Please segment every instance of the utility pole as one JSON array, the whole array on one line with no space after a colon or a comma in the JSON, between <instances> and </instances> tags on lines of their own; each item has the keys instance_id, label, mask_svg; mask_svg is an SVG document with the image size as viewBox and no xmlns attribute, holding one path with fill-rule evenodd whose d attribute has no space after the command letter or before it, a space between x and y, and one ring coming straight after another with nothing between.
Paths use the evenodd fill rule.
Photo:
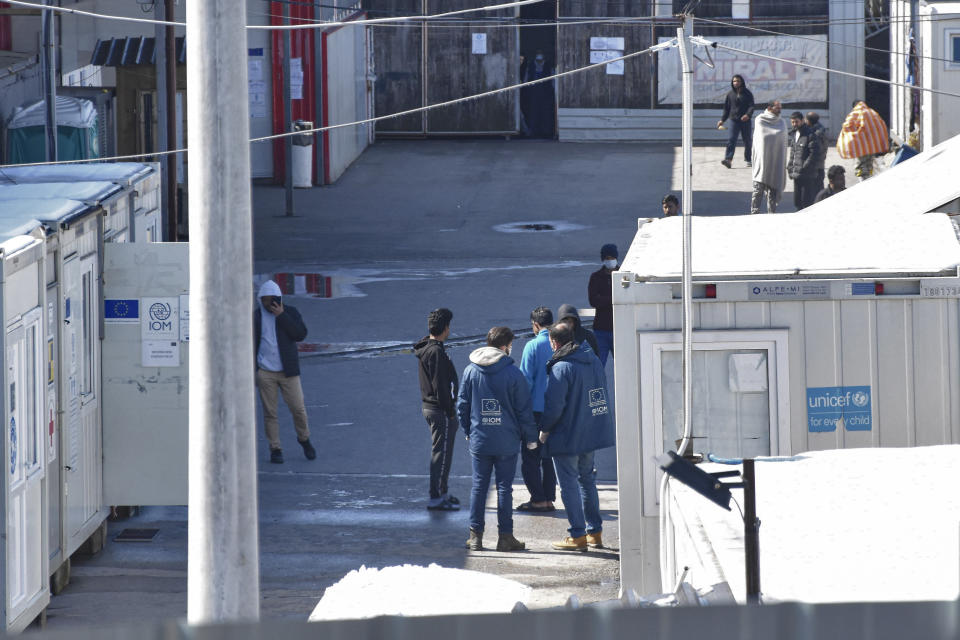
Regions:
<instances>
[{"instance_id":1,"label":"utility pole","mask_svg":"<svg viewBox=\"0 0 960 640\"><path fill-rule=\"evenodd\" d=\"M683 440L682 449L687 447L692 425L692 324L693 320L692 305L692 220L693 210L692 187L692 137L693 131L692 60L689 37L692 36L693 18L692 14L683 14L682 19L682 27L677 29L677 35L682 67L682 196L681 201L683 222L682 299L682 356ZM678 452L682 456L686 454L685 449Z\"/></svg>"},{"instance_id":2,"label":"utility pole","mask_svg":"<svg viewBox=\"0 0 960 640\"><path fill-rule=\"evenodd\" d=\"M207 0L186 2L188 86L190 214L190 289L191 337L189 407L188 623L192 625L259 619L259 577L255 439L254 366L251 313L254 308L252 285L252 229L250 175L248 82L245 20L246 12L238 9L236 0Z\"/></svg>"},{"instance_id":3,"label":"utility pole","mask_svg":"<svg viewBox=\"0 0 960 640\"><path fill-rule=\"evenodd\" d=\"M156 99L157 124L154 145L154 149L159 152L172 150L167 144L167 124L166 117L168 88L166 82L166 47L161 45L165 38L165 25L158 24L154 26ZM167 156L159 156L161 183L161 190L163 205L161 209L161 239L164 238L169 227L170 207L169 196L170 166ZM154 6L154 17L158 20L162 21L166 19L165 4L156 2Z\"/></svg>"},{"instance_id":4,"label":"utility pole","mask_svg":"<svg viewBox=\"0 0 960 640\"><path fill-rule=\"evenodd\" d=\"M173 150L177 148L177 111L176 107L177 87L177 66L174 25L165 25L164 47L165 51L166 103L166 150ZM168 202L168 241L174 242L178 241L178 227L179 223L177 193L178 182L177 177L178 154L168 154L166 158L166 168L169 175L167 185L166 197ZM174 0L164 0L165 21L171 22L175 20L174 5ZM159 41L155 41L155 46L159 46Z\"/></svg>"},{"instance_id":5,"label":"utility pole","mask_svg":"<svg viewBox=\"0 0 960 640\"><path fill-rule=\"evenodd\" d=\"M54 28L54 10L43 10L42 17L42 39L43 43L42 60L42 81L45 105L45 113L46 161L51 162L58 160L57 137L58 132L56 114L56 46ZM54 0L46 0L46 6L54 6Z\"/></svg>"},{"instance_id":6,"label":"utility pole","mask_svg":"<svg viewBox=\"0 0 960 640\"><path fill-rule=\"evenodd\" d=\"M291 57L291 31L287 28L284 32L284 68L283 81L284 103L284 131L289 133L292 129L292 113L291 72L292 68ZM292 136L283 137L284 149L285 216L294 216L293 167ZM290 25L290 13L289 2L284 2L283 7L283 25Z\"/></svg>"}]
</instances>

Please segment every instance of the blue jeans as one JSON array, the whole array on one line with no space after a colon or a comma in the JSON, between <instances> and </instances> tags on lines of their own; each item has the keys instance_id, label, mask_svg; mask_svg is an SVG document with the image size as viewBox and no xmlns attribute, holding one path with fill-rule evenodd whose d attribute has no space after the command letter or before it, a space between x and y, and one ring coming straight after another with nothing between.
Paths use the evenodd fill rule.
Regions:
<instances>
[{"instance_id":1,"label":"blue jeans","mask_svg":"<svg viewBox=\"0 0 960 640\"><path fill-rule=\"evenodd\" d=\"M589 533L594 534L602 531L602 521L599 508L599 499L596 484L596 470L594 466L594 451L585 454L565 456L554 456L554 461L562 498L570 526L568 530L571 537L577 538Z\"/></svg>"},{"instance_id":2,"label":"blue jeans","mask_svg":"<svg viewBox=\"0 0 960 640\"><path fill-rule=\"evenodd\" d=\"M470 528L477 532L484 532L486 498L490 483L492 471L496 476L498 529L501 534L513 533L512 508L512 485L516 470L518 454L501 456L483 455L471 453L473 473L473 480L470 505Z\"/></svg>"},{"instance_id":3,"label":"blue jeans","mask_svg":"<svg viewBox=\"0 0 960 640\"><path fill-rule=\"evenodd\" d=\"M752 121L744 122L738 119L731 119L730 132L725 154L725 159L729 160L733 158L738 137L742 136L744 144L744 158L746 162L751 162L752 140Z\"/></svg>"},{"instance_id":4,"label":"blue jeans","mask_svg":"<svg viewBox=\"0 0 960 640\"><path fill-rule=\"evenodd\" d=\"M606 366L607 359L609 354L613 353L613 335L611 331L598 330L594 329L594 333L596 337L599 349L597 355L604 367Z\"/></svg>"}]
</instances>

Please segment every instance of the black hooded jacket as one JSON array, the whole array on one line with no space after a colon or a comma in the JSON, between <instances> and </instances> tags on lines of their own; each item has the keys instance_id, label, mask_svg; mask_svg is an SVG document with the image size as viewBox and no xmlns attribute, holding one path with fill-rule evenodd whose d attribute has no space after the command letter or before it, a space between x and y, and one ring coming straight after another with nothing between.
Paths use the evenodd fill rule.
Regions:
<instances>
[{"instance_id":1,"label":"black hooded jacket","mask_svg":"<svg viewBox=\"0 0 960 640\"><path fill-rule=\"evenodd\" d=\"M733 88L731 79L731 89L728 93L725 100L721 121L725 121L729 118L739 121L746 114L752 121L755 105L754 96L750 90L746 88L746 85L741 76L742 83L740 94Z\"/></svg>"},{"instance_id":2,"label":"black hooded jacket","mask_svg":"<svg viewBox=\"0 0 960 640\"><path fill-rule=\"evenodd\" d=\"M427 335L414 345L414 352L419 361L419 378L423 405L440 409L450 418L455 417L455 405L459 389L457 373L453 364L446 352L442 342Z\"/></svg>"}]
</instances>

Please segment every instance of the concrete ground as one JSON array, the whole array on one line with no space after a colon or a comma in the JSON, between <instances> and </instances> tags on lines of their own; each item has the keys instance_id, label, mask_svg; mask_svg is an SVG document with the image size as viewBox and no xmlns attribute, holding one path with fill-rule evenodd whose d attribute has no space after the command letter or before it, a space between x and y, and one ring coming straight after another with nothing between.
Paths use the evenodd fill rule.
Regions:
<instances>
[{"instance_id":1,"label":"concrete ground","mask_svg":"<svg viewBox=\"0 0 960 640\"><path fill-rule=\"evenodd\" d=\"M546 515L515 514L515 534L529 545L526 553L466 552L470 464L464 440L457 441L450 488L465 504L460 512L437 513L426 511L429 434L420 412L416 360L407 346L424 334L426 313L441 305L454 310L450 356L461 371L478 338L496 324L527 330L530 310L537 305L587 307L586 281L599 264L599 246L614 241L625 254L640 218L659 216L661 195L680 191L678 147L628 144L563 144L535 141L383 141L372 146L334 186L296 191L296 217L284 217L284 191L271 185L253 187L255 272L264 278L277 273L316 273L331 278L334 297L292 296L286 302L298 307L308 324L311 353L302 358L302 378L318 459L307 462L296 444L289 413L281 409L281 429L287 463L271 466L265 439L258 433L262 618L306 619L327 588L353 569L410 563L474 569L521 581L533 587L532 607L560 606L573 593L586 603L618 596L616 453L610 448L597 456L607 549L581 554L553 552L548 543L566 534L564 511ZM145 507L135 516L109 523L110 541L98 556L74 558L71 584L50 603L47 621L54 629L186 616L186 507ZM721 148L709 147L694 150L695 212L700 215L746 214L751 178L739 154L732 170L720 166ZM112 539L125 528L159 528L152 543L120 543ZM503 232L518 223L552 223L557 231ZM495 504L487 503L487 539L496 538ZM513 504L528 499L518 472ZM789 191L782 210L792 210ZM514 343L518 355L526 337Z\"/></svg>"}]
</instances>

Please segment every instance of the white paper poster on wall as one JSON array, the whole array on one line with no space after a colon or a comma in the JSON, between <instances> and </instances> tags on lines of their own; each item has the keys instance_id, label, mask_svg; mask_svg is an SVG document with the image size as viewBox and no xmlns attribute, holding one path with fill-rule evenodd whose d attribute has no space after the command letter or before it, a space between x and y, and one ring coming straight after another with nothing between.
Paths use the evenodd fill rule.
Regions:
<instances>
[{"instance_id":1,"label":"white paper poster on wall","mask_svg":"<svg viewBox=\"0 0 960 640\"><path fill-rule=\"evenodd\" d=\"M802 38L772 36L768 37L748 37L714 36L709 38L723 45L785 59L792 62L775 61L718 48L711 51L715 61L713 68L697 61L693 76L693 96L695 104L722 104L730 87L730 80L733 75L742 75L757 104L763 104L775 99L785 102L827 102L827 72L805 66L801 63L825 67L827 63L827 35L810 35ZM658 104L680 104L682 99L680 60L678 51L672 49L658 53ZM698 48L693 52L702 58L702 50ZM659 38L660 43L670 38Z\"/></svg>"},{"instance_id":2,"label":"white paper poster on wall","mask_svg":"<svg viewBox=\"0 0 960 640\"><path fill-rule=\"evenodd\" d=\"M176 341L164 341L144 340L141 344L142 351L141 356L141 365L144 367L180 367L179 343Z\"/></svg>"},{"instance_id":3,"label":"white paper poster on wall","mask_svg":"<svg viewBox=\"0 0 960 640\"><path fill-rule=\"evenodd\" d=\"M266 118L266 84L264 80L263 67L264 57L262 48L252 48L248 50L248 79L249 113L249 118Z\"/></svg>"},{"instance_id":4,"label":"white paper poster on wall","mask_svg":"<svg viewBox=\"0 0 960 640\"><path fill-rule=\"evenodd\" d=\"M590 55L590 64L596 64L601 63L618 58L623 56L623 51L619 50L591 50ZM605 65L607 75L624 75L624 60L617 60L619 61L609 63Z\"/></svg>"},{"instance_id":5,"label":"white paper poster on wall","mask_svg":"<svg viewBox=\"0 0 960 640\"><path fill-rule=\"evenodd\" d=\"M487 53L487 41L485 33L472 33L472 54L479 54L483 55Z\"/></svg>"},{"instance_id":6,"label":"white paper poster on wall","mask_svg":"<svg viewBox=\"0 0 960 640\"><path fill-rule=\"evenodd\" d=\"M301 58L290 58L290 87L291 99L303 99L303 89L304 77Z\"/></svg>"},{"instance_id":7,"label":"white paper poster on wall","mask_svg":"<svg viewBox=\"0 0 960 640\"><path fill-rule=\"evenodd\" d=\"M623 51L625 48L625 41L624 37L590 37L590 50L616 50Z\"/></svg>"}]
</instances>

